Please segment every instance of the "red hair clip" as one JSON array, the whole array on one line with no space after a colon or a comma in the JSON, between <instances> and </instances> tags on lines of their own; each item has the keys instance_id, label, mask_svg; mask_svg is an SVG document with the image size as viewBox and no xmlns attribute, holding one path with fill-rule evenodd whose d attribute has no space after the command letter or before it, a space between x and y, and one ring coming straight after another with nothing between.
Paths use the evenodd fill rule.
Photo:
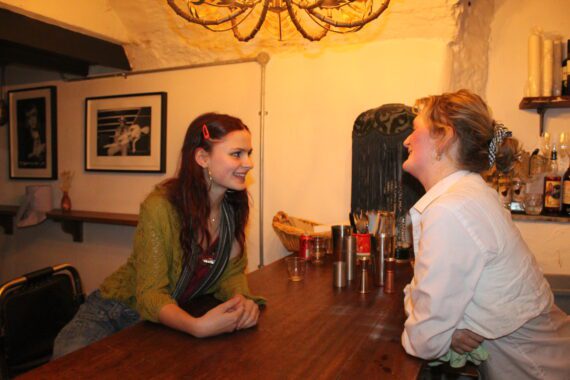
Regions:
<instances>
[{"instance_id":1,"label":"red hair clip","mask_svg":"<svg viewBox=\"0 0 570 380\"><path fill-rule=\"evenodd\" d=\"M211 138L209 132L209 131L206 124L203 124L202 129L203 136L205 140L210 140Z\"/></svg>"}]
</instances>

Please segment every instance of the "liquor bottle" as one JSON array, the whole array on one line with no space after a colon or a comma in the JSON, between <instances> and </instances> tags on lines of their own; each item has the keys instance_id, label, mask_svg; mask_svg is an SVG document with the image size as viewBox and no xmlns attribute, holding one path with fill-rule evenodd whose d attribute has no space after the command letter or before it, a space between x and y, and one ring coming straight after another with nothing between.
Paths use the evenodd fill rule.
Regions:
<instances>
[{"instance_id":1,"label":"liquor bottle","mask_svg":"<svg viewBox=\"0 0 570 380\"><path fill-rule=\"evenodd\" d=\"M562 203L561 214L564 216L570 216L570 165L569 165L562 179L563 183L562 190L563 193L562 198Z\"/></svg>"},{"instance_id":2,"label":"liquor bottle","mask_svg":"<svg viewBox=\"0 0 570 380\"><path fill-rule=\"evenodd\" d=\"M566 96L570 95L570 89L568 85L568 74L570 74L570 70L568 70L568 58L570 58L570 41L569 39L566 43L566 57L562 62L562 95L566 95Z\"/></svg>"},{"instance_id":3,"label":"liquor bottle","mask_svg":"<svg viewBox=\"0 0 570 380\"><path fill-rule=\"evenodd\" d=\"M566 96L568 95L568 82L567 77L568 79L567 72L567 59L564 59L562 63L562 69L561 67L562 75L561 95Z\"/></svg>"},{"instance_id":4,"label":"liquor bottle","mask_svg":"<svg viewBox=\"0 0 570 380\"><path fill-rule=\"evenodd\" d=\"M557 154L556 145L554 145L551 152L551 157L549 169L545 177L544 184L544 212L548 214L557 214L560 212L561 202L561 177L558 173Z\"/></svg>"}]
</instances>

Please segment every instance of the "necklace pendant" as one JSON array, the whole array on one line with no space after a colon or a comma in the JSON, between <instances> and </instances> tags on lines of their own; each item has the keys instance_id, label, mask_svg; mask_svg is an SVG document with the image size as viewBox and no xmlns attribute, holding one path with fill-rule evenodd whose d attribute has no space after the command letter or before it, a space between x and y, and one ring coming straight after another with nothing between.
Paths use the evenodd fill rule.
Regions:
<instances>
[{"instance_id":1,"label":"necklace pendant","mask_svg":"<svg viewBox=\"0 0 570 380\"><path fill-rule=\"evenodd\" d=\"M205 264L210 265L214 265L216 261L215 257L211 255L204 255L202 258L202 262Z\"/></svg>"}]
</instances>

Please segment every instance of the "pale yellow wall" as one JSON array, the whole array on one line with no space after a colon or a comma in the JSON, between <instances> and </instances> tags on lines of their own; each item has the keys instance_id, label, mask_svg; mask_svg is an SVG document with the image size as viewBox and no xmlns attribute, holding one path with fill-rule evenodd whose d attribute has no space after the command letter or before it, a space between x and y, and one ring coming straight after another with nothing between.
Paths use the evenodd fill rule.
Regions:
<instances>
[{"instance_id":1,"label":"pale yellow wall","mask_svg":"<svg viewBox=\"0 0 570 380\"><path fill-rule=\"evenodd\" d=\"M518 105L524 94L524 87L527 77L527 41L529 33L534 26L542 27L545 32L553 32L563 36L564 46L570 37L570 25L567 12L569 3L567 0L551 0L545 1L523 0L519 1L507 0L496 0L495 5L496 11L492 25L491 40L489 55L489 78L487 87L486 98L493 109L495 118L504 123L524 145L525 149L530 151L539 146L539 115L533 110L519 110ZM556 223L516 222L522 235L535 254L539 263L546 273L570 273L570 224ZM570 109L546 111L545 130L556 136L563 131L570 134Z\"/></svg>"},{"instance_id":2,"label":"pale yellow wall","mask_svg":"<svg viewBox=\"0 0 570 380\"><path fill-rule=\"evenodd\" d=\"M402 103L411 104L416 98L426 94L442 92L448 49L443 41L433 40L405 39L400 41L388 41L335 50L314 57L308 54L279 55L273 58L268 67L268 122L266 146L266 210L265 217L268 223L278 210L282 210L292 215L328 224L346 221L350 207L351 181L351 134L354 121L361 112L388 103ZM267 256L272 260L286 253L273 231L269 229L265 232Z\"/></svg>"},{"instance_id":3,"label":"pale yellow wall","mask_svg":"<svg viewBox=\"0 0 570 380\"><path fill-rule=\"evenodd\" d=\"M126 213L138 213L138 205L155 184L174 174L177 167L180 148L189 122L199 114L210 111L224 112L239 116L251 128L254 139L254 146L259 147L259 103L260 67L256 62L237 65L134 76L127 79L115 78L76 82L50 82L33 85L56 85L58 89L58 160L60 170L73 170L75 174L70 195L74 209ZM102 173L84 171L84 102L86 97L153 92L164 91L168 93L167 118L167 174ZM77 266L84 278L86 289L91 290L98 286L102 279L124 262L130 253L134 227L85 224L85 242L73 243L70 235L63 233L57 224L47 221L40 225L24 229L17 229L12 237L0 233L0 282L29 271L66 261L70 262ZM3 170L0 182L0 204L20 204L26 185L41 183L52 184L54 195L54 207L59 207L60 192L55 181L8 180L8 172ZM254 210L248 237L255 248L258 240L258 213ZM7 138L1 138L0 143L0 167L8 168ZM255 182L259 176L257 167L250 176L250 191L255 202L260 194ZM256 250L249 254L251 268L255 268L258 261ZM254 160L258 159L259 148L255 150ZM8 132L3 128L3 136Z\"/></svg>"},{"instance_id":4,"label":"pale yellow wall","mask_svg":"<svg viewBox=\"0 0 570 380\"><path fill-rule=\"evenodd\" d=\"M417 96L441 91L447 54L444 41L408 39L400 41L380 42L347 48L334 49L322 54L296 54L272 56L267 68L267 108L265 148L265 207L264 238L266 264L286 254L271 227L271 219L277 210L327 223L346 219L350 202L351 132L354 120L360 112L390 102L412 102ZM108 79L69 83L55 82L58 87L59 168L75 170L76 174L71 194L74 208L79 209L124 212L136 212L139 203L152 186L166 176L147 174L112 174L83 172L83 105L84 97L156 91L168 91L168 176L174 172L183 132L188 122L199 113L213 109L241 116L254 129L259 127L259 65L252 63L246 65L213 67L205 69L137 76L127 79ZM86 242L72 244L70 235L64 235L56 224L49 221L27 230L17 230L14 236L0 235L0 280L55 262L72 261L86 274L86 289L93 289L128 256L133 233L133 227L116 227L85 224ZM9 181L5 173L1 179L0 204L19 202L28 181ZM250 269L257 265L256 235L257 229L255 225L250 230ZM6 140L0 141L0 167L7 167ZM252 190L256 208L256 177L254 172ZM422 68L418 71L417 56L422 56Z\"/></svg>"},{"instance_id":5,"label":"pale yellow wall","mask_svg":"<svg viewBox=\"0 0 570 380\"><path fill-rule=\"evenodd\" d=\"M278 210L324 223L334 223L346 220L350 202L351 134L353 122L360 112L390 102L412 103L415 98L443 91L449 87L450 57L449 38L404 38L318 49L299 50L295 53L272 54L267 69L267 109L265 145L265 191L264 240L266 264L286 254L271 227L271 219ZM59 164L61 169L74 169L76 176L71 195L75 209L136 212L139 203L154 184L174 172L182 135L188 122L199 113L211 110L233 113L242 117L254 129L259 127L259 65L228 66L119 79L97 80L72 83L54 82L58 87ZM168 91L168 171L167 175L83 173L83 102L85 97L149 91ZM536 141L538 116L529 111L519 111L518 106L526 74L526 38L531 22L558 29L568 37L570 32L565 22L563 0L551 0L539 6L532 1L498 1L491 36L487 97L498 119L504 121L527 146ZM13 237L0 233L0 281L46 265L67 261L76 264L82 272L87 290L95 289L102 279L124 261L130 252L134 228L85 224L85 243L73 243L70 236L61 232L58 225L49 221L37 227L17 231ZM543 223L521 225L522 232L546 272L570 273L567 238L570 227ZM26 185L34 182L8 180L7 171L2 170L0 180L0 204L19 203ZM570 114L565 111L548 111L548 127L554 131L567 127ZM255 228L251 228L250 269L255 268L257 257ZM7 168L7 138L0 138L0 167ZM254 173L251 189L256 200L256 177Z\"/></svg>"}]
</instances>

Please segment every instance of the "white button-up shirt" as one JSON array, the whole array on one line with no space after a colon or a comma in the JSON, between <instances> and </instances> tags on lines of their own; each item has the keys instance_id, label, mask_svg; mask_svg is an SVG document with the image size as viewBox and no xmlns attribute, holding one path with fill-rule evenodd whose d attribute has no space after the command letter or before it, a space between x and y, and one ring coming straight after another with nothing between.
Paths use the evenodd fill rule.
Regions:
<instances>
[{"instance_id":1,"label":"white button-up shirt","mask_svg":"<svg viewBox=\"0 0 570 380\"><path fill-rule=\"evenodd\" d=\"M488 339L494 339L507 335L551 307L553 300L552 293L534 258L511 219L510 213L501 206L497 193L486 184L480 175L466 171L457 171L439 182L424 195L410 211L413 227L413 238L416 257L413 280L405 289L405 309L408 316L402 336L402 344L409 354L426 359L436 358L445 354L450 348L452 334L457 329L466 328Z\"/></svg>"}]
</instances>

